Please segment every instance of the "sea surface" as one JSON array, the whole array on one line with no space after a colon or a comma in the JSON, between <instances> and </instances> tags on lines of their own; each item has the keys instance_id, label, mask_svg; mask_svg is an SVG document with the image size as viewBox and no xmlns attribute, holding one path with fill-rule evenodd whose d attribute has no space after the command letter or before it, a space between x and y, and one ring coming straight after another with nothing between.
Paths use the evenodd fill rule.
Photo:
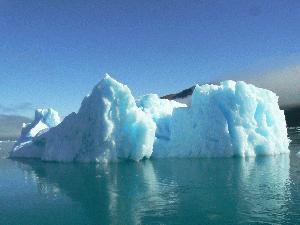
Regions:
<instances>
[{"instance_id":1,"label":"sea surface","mask_svg":"<svg viewBox=\"0 0 300 225\"><path fill-rule=\"evenodd\" d=\"M147 160L137 163L129 161L104 165L72 163L65 164L44 162L33 160L17 160L4 159L14 142L0 142L0 225L14 225L78 224L227 224L300 224L300 158L297 154L300 150L300 128L293 128L288 131L292 142L290 146L290 154L267 157L245 158L181 159Z\"/></svg>"}]
</instances>

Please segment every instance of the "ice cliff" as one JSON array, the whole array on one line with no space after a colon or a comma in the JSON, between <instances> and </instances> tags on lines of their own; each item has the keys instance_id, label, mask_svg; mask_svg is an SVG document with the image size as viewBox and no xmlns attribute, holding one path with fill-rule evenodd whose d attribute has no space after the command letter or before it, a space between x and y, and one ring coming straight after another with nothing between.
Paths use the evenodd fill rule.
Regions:
<instances>
[{"instance_id":1,"label":"ice cliff","mask_svg":"<svg viewBox=\"0 0 300 225\"><path fill-rule=\"evenodd\" d=\"M238 156L243 157L261 155L271 155L289 152L288 147L289 143L284 114L278 107L278 97L273 92L242 82L226 81L218 85L210 85L196 86L192 96L191 106L188 107L184 104L160 98L153 93L134 99L129 88L106 75L94 88L89 96L85 97L78 112L70 114L59 124L58 116L53 110L51 114L43 113L36 115L34 122L24 128L21 136L11 153L11 157L31 157L49 161L58 161L67 162L71 161L96 162L124 159L140 160L144 158L157 157L225 157Z\"/></svg>"}]
</instances>

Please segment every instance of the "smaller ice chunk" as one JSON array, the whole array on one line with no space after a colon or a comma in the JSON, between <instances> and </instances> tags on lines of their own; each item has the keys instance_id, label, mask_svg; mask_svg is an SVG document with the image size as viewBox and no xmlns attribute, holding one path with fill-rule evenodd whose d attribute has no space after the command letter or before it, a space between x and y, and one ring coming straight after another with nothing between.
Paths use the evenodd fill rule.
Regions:
<instances>
[{"instance_id":1,"label":"smaller ice chunk","mask_svg":"<svg viewBox=\"0 0 300 225\"><path fill-rule=\"evenodd\" d=\"M37 109L35 112L35 117L33 121L31 123L23 124L23 129L22 127L21 135L17 141L14 150L16 150L21 146L22 146L26 143L30 143L34 137L38 136L43 133L47 131L51 128L57 126L61 121L58 112L51 108L47 108L49 109Z\"/></svg>"},{"instance_id":2,"label":"smaller ice chunk","mask_svg":"<svg viewBox=\"0 0 300 225\"><path fill-rule=\"evenodd\" d=\"M48 130L49 128L57 126L61 121L58 112L51 108L47 108L49 109L37 109L35 112L35 117L33 122L27 124L23 124L23 126L20 139L31 139L36 136L40 132L44 130Z\"/></svg>"}]
</instances>

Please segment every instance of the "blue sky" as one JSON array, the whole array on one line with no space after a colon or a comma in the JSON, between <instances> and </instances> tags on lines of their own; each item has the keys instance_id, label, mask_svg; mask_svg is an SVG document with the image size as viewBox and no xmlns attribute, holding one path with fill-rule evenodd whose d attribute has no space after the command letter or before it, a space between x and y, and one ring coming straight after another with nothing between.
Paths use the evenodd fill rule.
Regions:
<instances>
[{"instance_id":1,"label":"blue sky","mask_svg":"<svg viewBox=\"0 0 300 225\"><path fill-rule=\"evenodd\" d=\"M28 1L0 0L0 113L32 115L32 108L49 106L58 110L64 116L73 111L77 111L82 99L101 78L106 72L129 86L135 96L148 93L166 94L177 91L195 84L230 78L235 74L243 74L240 79L251 80L252 73L247 71L267 70L292 64L298 65L300 48L300 1L285 0L255 1L136 1L55 1Z\"/></svg>"}]
</instances>

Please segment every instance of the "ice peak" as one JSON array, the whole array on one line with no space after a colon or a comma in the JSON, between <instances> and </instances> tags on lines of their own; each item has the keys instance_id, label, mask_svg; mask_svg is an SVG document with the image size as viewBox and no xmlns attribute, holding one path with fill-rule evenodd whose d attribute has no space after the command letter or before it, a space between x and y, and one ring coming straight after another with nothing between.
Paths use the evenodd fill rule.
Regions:
<instances>
[{"instance_id":1,"label":"ice peak","mask_svg":"<svg viewBox=\"0 0 300 225\"><path fill-rule=\"evenodd\" d=\"M95 89L102 89L105 85L105 87L110 86L121 85L121 83L120 83L116 80L111 77L108 73L105 73L103 78L100 81L94 88L93 91L95 91Z\"/></svg>"},{"instance_id":2,"label":"ice peak","mask_svg":"<svg viewBox=\"0 0 300 225\"><path fill-rule=\"evenodd\" d=\"M106 72L103 79L111 79L111 76L107 73Z\"/></svg>"}]
</instances>

